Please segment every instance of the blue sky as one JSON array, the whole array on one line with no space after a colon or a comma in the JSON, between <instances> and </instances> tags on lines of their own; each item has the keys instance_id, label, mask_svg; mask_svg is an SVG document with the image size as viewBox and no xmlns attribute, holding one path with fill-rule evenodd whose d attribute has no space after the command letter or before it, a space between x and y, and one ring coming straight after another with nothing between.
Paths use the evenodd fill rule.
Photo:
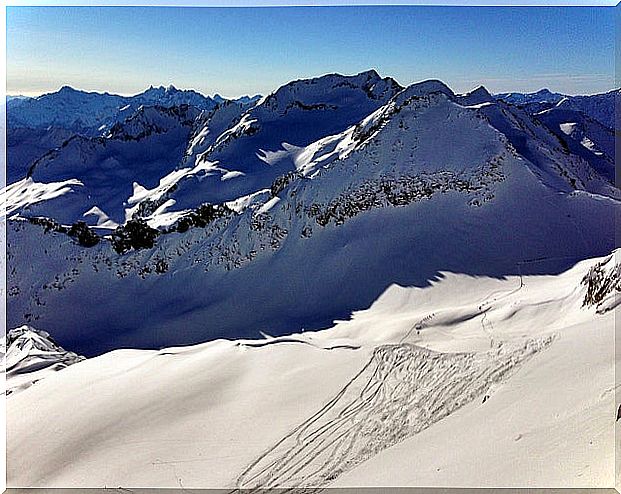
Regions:
<instances>
[{"instance_id":1,"label":"blue sky","mask_svg":"<svg viewBox=\"0 0 621 494\"><path fill-rule=\"evenodd\" d=\"M268 92L293 79L310 77L332 72L351 74L372 68L405 84L429 78L439 78L457 91L466 91L481 83L493 91L531 91L544 87L571 94L600 92L614 87L614 9L610 7L473 7L393 6L232 8L130 7L7 7L7 93L34 95L55 90L66 84L81 89L133 94L149 86L173 84L181 88L192 88L207 94L219 93L227 97Z\"/></svg>"}]
</instances>

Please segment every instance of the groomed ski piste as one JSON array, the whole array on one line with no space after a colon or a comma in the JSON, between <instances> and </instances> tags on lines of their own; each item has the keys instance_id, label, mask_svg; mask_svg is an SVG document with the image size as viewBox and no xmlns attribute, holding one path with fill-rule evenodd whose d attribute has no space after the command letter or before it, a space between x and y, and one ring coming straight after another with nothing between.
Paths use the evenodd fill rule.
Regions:
<instances>
[{"instance_id":1,"label":"groomed ski piste","mask_svg":"<svg viewBox=\"0 0 621 494\"><path fill-rule=\"evenodd\" d=\"M391 286L367 309L355 312L349 321L336 321L331 328L257 340L218 340L198 345L152 350L117 350L73 364L7 396L8 485L36 487L154 487L243 489L396 486L492 487L606 487L614 485L614 433L616 413L614 373L614 314L619 300L621 266L617 251L606 257L582 261L559 275L508 276L504 278L478 277L444 272L426 288ZM22 359L29 359L34 347L23 348ZM9 388L15 376L8 374Z\"/></svg>"}]
</instances>

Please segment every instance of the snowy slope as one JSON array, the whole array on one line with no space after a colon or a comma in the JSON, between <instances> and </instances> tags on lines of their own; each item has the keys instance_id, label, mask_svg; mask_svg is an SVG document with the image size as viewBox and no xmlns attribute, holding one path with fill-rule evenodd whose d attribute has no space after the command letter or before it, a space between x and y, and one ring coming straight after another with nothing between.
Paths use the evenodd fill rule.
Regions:
<instances>
[{"instance_id":1,"label":"snowy slope","mask_svg":"<svg viewBox=\"0 0 621 494\"><path fill-rule=\"evenodd\" d=\"M392 282L423 287L443 269L473 275L499 276L522 273L555 273L579 259L605 254L615 247L614 217L619 211L618 191L583 158L565 151L558 137L523 111L493 100L482 91L471 97L457 96L440 81L427 81L402 90L362 120L344 130L288 152L293 171L280 177L268 188L186 218L184 229L174 211L183 197L180 177L211 171L220 164L198 160L198 165L175 170L155 188L135 187L124 209L143 207L142 199L158 200L143 212L154 225L165 225L151 248L116 254L106 238L90 249L77 245L76 240L47 226L21 221L9 221L9 323L13 326L29 323L45 326L66 346L89 356L120 347L156 347L200 342L217 337L252 337L269 327L272 335L303 328L319 328L373 302ZM82 187L55 180L53 189L39 188L41 195ZM116 219L111 208L100 207L93 216L98 223ZM69 193L53 201L66 201L63 214L76 202ZM25 194L11 188L12 199ZM523 262L534 259L546 261L535 264Z\"/></svg>"},{"instance_id":2,"label":"snowy slope","mask_svg":"<svg viewBox=\"0 0 621 494\"><path fill-rule=\"evenodd\" d=\"M68 224L83 219L95 224L86 213L96 206L119 224L126 221L129 198L133 195L137 184L142 187L153 187L158 184L161 177L172 171L183 158L194 121L200 113L195 107L185 105L169 108L156 106L142 107L122 123L114 124L105 137L91 137L75 136L63 142L61 146L43 155L31 165L26 178L9 185L9 190L21 198L33 197L32 190L45 184L64 182L71 180L81 185L71 187L71 192L47 201L33 200L21 204L18 211L29 216L46 216ZM10 213L14 208L9 200L7 207Z\"/></svg>"},{"instance_id":3,"label":"snowy slope","mask_svg":"<svg viewBox=\"0 0 621 494\"><path fill-rule=\"evenodd\" d=\"M56 344L45 331L40 331L28 326L23 326L10 330L0 341L0 349L6 371L6 391L7 395L26 389L38 381L84 359L74 353L65 350Z\"/></svg>"},{"instance_id":4,"label":"snowy slope","mask_svg":"<svg viewBox=\"0 0 621 494\"><path fill-rule=\"evenodd\" d=\"M502 279L445 273L425 289L392 285L369 307L323 331L256 340L219 340L195 346L166 348L158 351L119 350L78 363L9 398L7 403L8 485L13 486L231 488L333 486L606 487L614 482L614 311L602 309L620 292L618 253L604 258L580 262L569 271L553 276L513 276Z\"/></svg>"},{"instance_id":5,"label":"snowy slope","mask_svg":"<svg viewBox=\"0 0 621 494\"><path fill-rule=\"evenodd\" d=\"M60 128L32 129L7 127L7 142L6 183L11 184L25 177L33 161L40 157L50 150L58 147L65 141L74 135L68 130Z\"/></svg>"},{"instance_id":6,"label":"snowy slope","mask_svg":"<svg viewBox=\"0 0 621 494\"><path fill-rule=\"evenodd\" d=\"M536 117L561 139L566 143L568 148L572 153L580 156L589 161L592 167L604 176L614 182L615 172L614 160L615 154L615 139L613 129L605 126L594 119L579 111L555 107L537 114Z\"/></svg>"}]
</instances>

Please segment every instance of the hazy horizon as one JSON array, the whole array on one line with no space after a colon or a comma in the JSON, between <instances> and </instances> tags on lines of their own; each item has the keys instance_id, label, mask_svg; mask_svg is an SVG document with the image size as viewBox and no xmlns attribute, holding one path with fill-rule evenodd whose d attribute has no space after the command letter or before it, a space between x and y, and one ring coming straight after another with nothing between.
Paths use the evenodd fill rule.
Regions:
<instances>
[{"instance_id":1,"label":"hazy horizon","mask_svg":"<svg viewBox=\"0 0 621 494\"><path fill-rule=\"evenodd\" d=\"M60 91L63 86L68 86L77 91L93 93L108 94L129 97L142 93L150 88L167 87L171 85L177 90L188 91L195 91L205 96L213 97L218 96L228 99L234 99L244 97L264 96L277 90L280 86L276 87L269 91L264 93L258 92L252 92L230 96L226 96L218 91L211 93L205 93L194 87L181 87L174 83L165 85L163 84L152 84L137 92L124 93L105 90L85 89L65 84L49 91L29 93L23 92L7 92L6 96L14 98L22 97L29 98L35 98ZM489 91L493 94L497 94L514 92L525 93L534 93L541 90L548 90L554 93L565 94L569 96L587 95L598 94L618 89L621 89L621 86L614 85L610 89L586 93L567 93L557 90L552 87L542 86L537 89L530 91ZM468 92L482 85L488 89L484 84L479 84L466 91L456 91L456 93L461 94ZM406 87L409 85L424 81L413 81L408 84L404 84L397 80L402 86ZM328 73L315 75L308 78L317 78L328 74ZM383 77L391 77L393 76L379 73ZM348 76L356 74L339 74ZM446 84L452 89L451 84Z\"/></svg>"}]
</instances>

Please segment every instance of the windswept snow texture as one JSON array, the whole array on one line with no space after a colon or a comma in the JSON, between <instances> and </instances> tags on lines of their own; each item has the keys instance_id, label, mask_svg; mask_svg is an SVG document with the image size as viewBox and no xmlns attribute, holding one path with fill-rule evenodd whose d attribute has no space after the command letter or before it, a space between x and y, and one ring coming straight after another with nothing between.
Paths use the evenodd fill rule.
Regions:
<instances>
[{"instance_id":1,"label":"windswept snow texture","mask_svg":"<svg viewBox=\"0 0 621 494\"><path fill-rule=\"evenodd\" d=\"M9 325L34 324L47 328L63 345L89 356L120 347L156 348L178 344L190 344L221 337L253 337L267 330L276 336L293 330L320 328L372 303L391 283L424 287L442 271L489 276L559 272L580 259L608 254L615 246L614 218L621 206L619 190L613 184L607 130L591 119L564 121L566 113L554 113L547 126L525 110L493 98L483 87L459 96L439 80L429 80L403 88L371 71L354 76L331 75L287 84L249 108L232 101L206 113L189 106L143 108L102 138L76 137L34 163L28 178L3 190L8 207ZM102 233L139 218L160 231L152 247L117 253L108 237L88 248L39 216L67 225L84 220Z\"/></svg>"},{"instance_id":2,"label":"windswept snow texture","mask_svg":"<svg viewBox=\"0 0 621 494\"><path fill-rule=\"evenodd\" d=\"M390 286L368 309L354 313L349 320L336 322L327 330L256 340L218 340L194 346L146 350L117 350L76 364L41 381L24 392L10 395L7 404L8 485L48 486L99 486L249 489L275 487L366 487L419 485L445 487L604 487L614 482L614 427L616 414L614 374L614 313L583 304L591 290L584 281L596 270L619 271L617 251L610 256L581 262L568 271L554 276L513 276L502 279L443 273L428 288ZM54 435L48 432L53 417Z\"/></svg>"},{"instance_id":3,"label":"windswept snow texture","mask_svg":"<svg viewBox=\"0 0 621 494\"><path fill-rule=\"evenodd\" d=\"M37 382L53 373L63 369L84 359L72 352L66 351L52 340L47 332L38 330L28 326L23 326L11 330L0 340L0 346L3 358L3 365L6 369L6 394L8 395L28 388Z\"/></svg>"}]
</instances>

